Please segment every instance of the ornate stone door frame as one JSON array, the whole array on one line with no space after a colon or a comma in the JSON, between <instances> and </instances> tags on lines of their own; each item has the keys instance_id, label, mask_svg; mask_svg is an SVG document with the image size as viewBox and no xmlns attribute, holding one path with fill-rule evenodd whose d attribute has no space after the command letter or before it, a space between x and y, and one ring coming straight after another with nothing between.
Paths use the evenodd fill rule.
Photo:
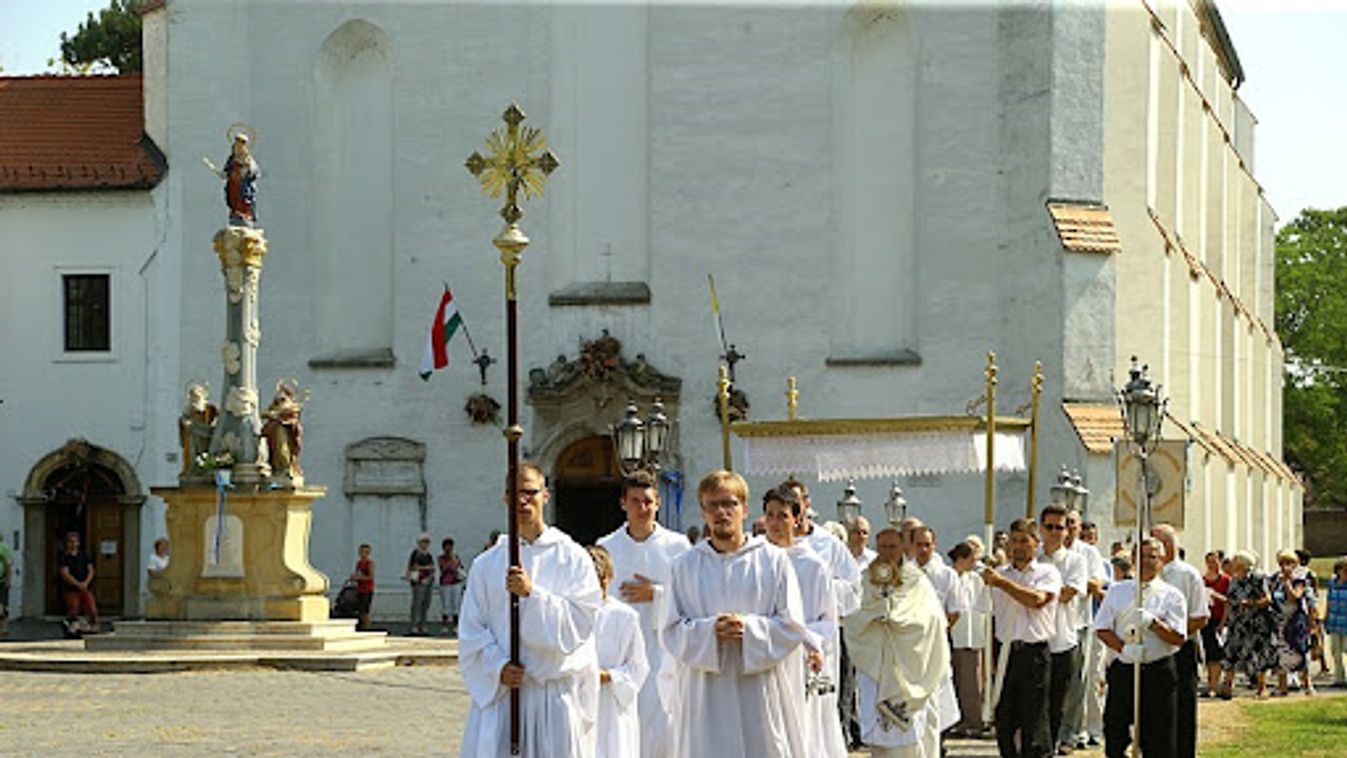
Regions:
<instances>
[{"instance_id":1,"label":"ornate stone door frame","mask_svg":"<svg viewBox=\"0 0 1347 758\"><path fill-rule=\"evenodd\" d=\"M651 366L642 353L629 361L623 357L621 343L604 330L599 338L582 342L578 356L572 360L561 354L546 368L530 369L527 399L532 408L530 457L549 473L554 470L558 456L571 444L591 436L607 436L612 425L622 420L627 400L631 398L645 411L657 397L663 400L668 417L676 422L680 409L681 379L664 373ZM670 467L679 469L678 436L675 430L669 455Z\"/></svg>"},{"instance_id":2,"label":"ornate stone door frame","mask_svg":"<svg viewBox=\"0 0 1347 758\"><path fill-rule=\"evenodd\" d=\"M65 468L99 467L109 472L120 482L122 493L116 500L122 506L123 594L123 615L128 617L142 615L141 514L146 496L133 466L115 452L92 444L81 438L73 438L41 459L30 469L22 493L16 499L24 509L23 580L22 617L39 617L44 615L46 562L51 547L47 542L47 509L56 499L48 487L52 475ZM98 545L83 545L92 556Z\"/></svg>"}]
</instances>

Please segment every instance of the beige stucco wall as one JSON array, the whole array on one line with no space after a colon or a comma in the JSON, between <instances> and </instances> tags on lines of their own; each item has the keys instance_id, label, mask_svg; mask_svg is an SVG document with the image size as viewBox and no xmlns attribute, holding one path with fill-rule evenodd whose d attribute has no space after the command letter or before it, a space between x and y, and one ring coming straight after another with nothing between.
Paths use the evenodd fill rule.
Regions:
<instances>
[{"instance_id":1,"label":"beige stucco wall","mask_svg":"<svg viewBox=\"0 0 1347 758\"><path fill-rule=\"evenodd\" d=\"M1118 259L1116 376L1125 377L1129 356L1139 355L1170 398L1171 414L1280 459L1280 400L1283 353L1279 342L1263 328L1272 328L1273 215L1252 172L1252 117L1224 77L1217 52L1202 34L1200 18L1188 1L1109 5L1105 73L1104 199L1112 211L1124 248ZM1296 543L1302 490L1240 460L1229 461L1195 445L1191 461L1186 538L1190 558L1210 548L1252 547L1263 553ZM1166 436L1183 435L1176 426L1168 426Z\"/></svg>"}]
</instances>

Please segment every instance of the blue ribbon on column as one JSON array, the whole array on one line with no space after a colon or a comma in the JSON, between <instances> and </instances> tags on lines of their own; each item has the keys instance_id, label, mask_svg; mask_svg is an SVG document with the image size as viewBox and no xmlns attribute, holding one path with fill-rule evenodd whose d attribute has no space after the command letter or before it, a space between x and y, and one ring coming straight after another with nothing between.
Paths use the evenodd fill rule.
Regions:
<instances>
[{"instance_id":1,"label":"blue ribbon on column","mask_svg":"<svg viewBox=\"0 0 1347 758\"><path fill-rule=\"evenodd\" d=\"M676 527L681 531L681 509L684 486L683 481L683 475L678 470L665 470L660 473L660 502L672 506L673 520Z\"/></svg>"},{"instance_id":2,"label":"blue ribbon on column","mask_svg":"<svg viewBox=\"0 0 1347 758\"><path fill-rule=\"evenodd\" d=\"M228 469L216 469L215 474L217 497L216 524L213 549L213 563L219 564L223 536L225 528L225 509L227 497L227 489L232 489L231 476L232 472Z\"/></svg>"}]
</instances>

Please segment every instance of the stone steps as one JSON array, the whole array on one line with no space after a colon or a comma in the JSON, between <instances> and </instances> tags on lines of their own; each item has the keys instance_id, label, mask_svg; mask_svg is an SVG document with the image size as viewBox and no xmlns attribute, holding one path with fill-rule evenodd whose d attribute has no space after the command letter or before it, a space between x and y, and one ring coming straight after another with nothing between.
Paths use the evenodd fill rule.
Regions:
<instances>
[{"instance_id":1,"label":"stone steps","mask_svg":"<svg viewBox=\"0 0 1347 758\"><path fill-rule=\"evenodd\" d=\"M85 649L92 652L177 651L279 651L343 651L384 651L387 635L383 632L356 632L354 620L336 620L323 622L241 621L200 622L180 621L135 621L118 623L111 634L85 637Z\"/></svg>"}]
</instances>

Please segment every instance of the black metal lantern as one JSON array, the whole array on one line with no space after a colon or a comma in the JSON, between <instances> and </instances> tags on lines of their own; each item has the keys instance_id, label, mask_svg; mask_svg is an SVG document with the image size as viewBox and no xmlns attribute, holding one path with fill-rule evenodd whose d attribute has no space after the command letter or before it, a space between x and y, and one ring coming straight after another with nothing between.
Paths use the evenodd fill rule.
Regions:
<instances>
[{"instance_id":1,"label":"black metal lantern","mask_svg":"<svg viewBox=\"0 0 1347 758\"><path fill-rule=\"evenodd\" d=\"M1139 365L1137 357L1133 356L1131 360L1130 379L1120 392L1120 399L1124 409L1127 435L1139 446L1144 447L1158 439L1163 416L1163 404L1160 398L1160 388L1153 385L1147 377L1148 365Z\"/></svg>"},{"instance_id":2,"label":"black metal lantern","mask_svg":"<svg viewBox=\"0 0 1347 758\"><path fill-rule=\"evenodd\" d=\"M638 416L638 410L634 400L629 400L625 413L625 418L614 428L613 433L618 455L625 469L633 469L640 466L645 457L646 449L645 425Z\"/></svg>"},{"instance_id":3,"label":"black metal lantern","mask_svg":"<svg viewBox=\"0 0 1347 758\"><path fill-rule=\"evenodd\" d=\"M645 423L646 433L646 450L652 459L657 460L665 452L668 442L670 430L670 423L664 411L664 406L660 397L656 397Z\"/></svg>"}]
</instances>

